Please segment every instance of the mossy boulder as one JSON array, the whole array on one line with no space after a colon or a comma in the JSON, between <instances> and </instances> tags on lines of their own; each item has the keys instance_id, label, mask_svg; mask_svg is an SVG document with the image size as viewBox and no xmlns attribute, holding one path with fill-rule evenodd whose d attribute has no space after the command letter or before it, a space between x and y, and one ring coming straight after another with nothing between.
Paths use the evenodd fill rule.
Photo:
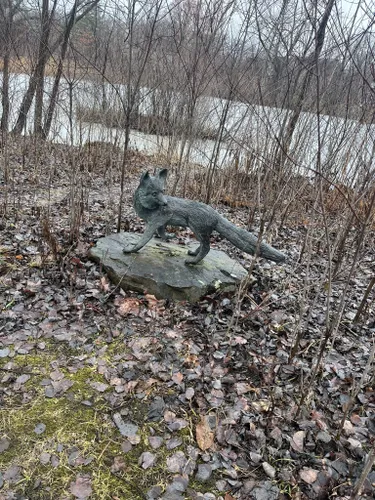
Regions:
<instances>
[{"instance_id":1,"label":"mossy boulder","mask_svg":"<svg viewBox=\"0 0 375 500\"><path fill-rule=\"evenodd\" d=\"M89 250L89 258L101 264L111 280L125 289L154 295L158 298L166 298L176 300L186 300L190 302L196 302L205 294L218 290L234 290L238 282L247 275L247 271L239 264L221 251L213 250L197 265L185 265L188 249L195 249L197 245L180 245L162 241L154 238L137 253L129 254L123 254L122 249L136 244L140 238L139 234L125 232L111 235L98 240L96 246Z\"/></svg>"}]
</instances>

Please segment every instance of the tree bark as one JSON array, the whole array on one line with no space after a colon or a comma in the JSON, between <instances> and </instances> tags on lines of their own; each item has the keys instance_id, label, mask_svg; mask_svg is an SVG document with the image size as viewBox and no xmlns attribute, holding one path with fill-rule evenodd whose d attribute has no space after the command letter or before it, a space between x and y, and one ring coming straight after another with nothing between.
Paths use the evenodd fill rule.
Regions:
<instances>
[{"instance_id":1,"label":"tree bark","mask_svg":"<svg viewBox=\"0 0 375 500\"><path fill-rule=\"evenodd\" d=\"M52 11L50 16L49 13L49 0L43 0L42 7L42 13L41 34L38 52L38 62L36 68L36 79L35 102L34 125L34 134L41 137L42 131L43 101L45 73L45 68L47 61L49 52L48 49L48 45L51 23L53 18L54 8Z\"/></svg>"},{"instance_id":2,"label":"tree bark","mask_svg":"<svg viewBox=\"0 0 375 500\"><path fill-rule=\"evenodd\" d=\"M289 153L290 147L295 129L303 107L303 103L313 74L313 70L318 60L322 50L325 38L326 29L331 12L336 0L329 0L316 33L315 40L315 50L307 60L305 71L300 88L293 106L293 110L289 119L286 125L286 131L279 140L278 152L276 158L276 164L278 168L282 168Z\"/></svg>"},{"instance_id":3,"label":"tree bark","mask_svg":"<svg viewBox=\"0 0 375 500\"><path fill-rule=\"evenodd\" d=\"M40 44L39 42L37 63L33 72L30 77L29 84L22 101L17 120L12 132L15 134L21 134L26 124L26 119L32 103L35 93L37 92L35 107L34 128L34 133L39 134L41 131L42 107L43 101L44 79L45 67L49 52L48 43L51 25L58 0L54 0L51 12L49 15L49 0L43 0Z\"/></svg>"},{"instance_id":4,"label":"tree bark","mask_svg":"<svg viewBox=\"0 0 375 500\"><path fill-rule=\"evenodd\" d=\"M3 134L8 132L9 122L9 112L10 108L9 95L9 79L10 63L12 47L12 40L11 36L14 16L22 2L19 0L14 5L8 4L9 12L7 13L4 6L0 2L0 12L2 16L4 24L4 30L2 36L4 46L3 67L2 98L2 114L0 128Z\"/></svg>"},{"instance_id":5,"label":"tree bark","mask_svg":"<svg viewBox=\"0 0 375 500\"><path fill-rule=\"evenodd\" d=\"M78 4L78 0L75 0L73 7L70 13L68 21L64 32L64 36L62 45L60 58L58 66L53 85L51 96L48 107L45 123L43 128L41 131L41 137L46 140L49 134L52 122L54 111L56 106L59 87L60 82L63 71L63 65L66 55L71 32L74 26L76 20L76 16ZM99 0L94 3L97 4Z\"/></svg>"}]
</instances>

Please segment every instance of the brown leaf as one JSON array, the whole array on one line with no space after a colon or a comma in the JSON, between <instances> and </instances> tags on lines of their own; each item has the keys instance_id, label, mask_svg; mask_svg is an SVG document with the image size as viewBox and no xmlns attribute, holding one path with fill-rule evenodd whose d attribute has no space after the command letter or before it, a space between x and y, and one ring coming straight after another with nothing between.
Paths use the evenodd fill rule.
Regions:
<instances>
[{"instance_id":1,"label":"brown leaf","mask_svg":"<svg viewBox=\"0 0 375 500\"><path fill-rule=\"evenodd\" d=\"M89 476L78 476L75 482L70 483L70 491L74 497L78 498L79 499L83 499L87 498L92 494L91 479Z\"/></svg>"},{"instance_id":2,"label":"brown leaf","mask_svg":"<svg viewBox=\"0 0 375 500\"><path fill-rule=\"evenodd\" d=\"M148 452L143 452L139 458L138 463L138 464L142 466L143 469L147 469L151 467L155 464L157 457L155 454Z\"/></svg>"},{"instance_id":3,"label":"brown leaf","mask_svg":"<svg viewBox=\"0 0 375 500\"><path fill-rule=\"evenodd\" d=\"M8 449L10 445L10 441L7 438L3 437L5 438L0 439L0 453L7 450Z\"/></svg>"},{"instance_id":4,"label":"brown leaf","mask_svg":"<svg viewBox=\"0 0 375 500\"><path fill-rule=\"evenodd\" d=\"M158 380L153 378L150 378L146 380L141 384L142 389L145 390L151 387L159 382Z\"/></svg>"},{"instance_id":5,"label":"brown leaf","mask_svg":"<svg viewBox=\"0 0 375 500\"><path fill-rule=\"evenodd\" d=\"M291 446L295 452L303 452L304 441L305 433L304 431L297 431L293 436L292 440L291 441Z\"/></svg>"},{"instance_id":6,"label":"brown leaf","mask_svg":"<svg viewBox=\"0 0 375 500\"><path fill-rule=\"evenodd\" d=\"M125 392L127 393L129 393L133 392L136 387L139 383L138 379L133 381L131 381L126 384L124 384Z\"/></svg>"},{"instance_id":7,"label":"brown leaf","mask_svg":"<svg viewBox=\"0 0 375 500\"><path fill-rule=\"evenodd\" d=\"M180 335L180 334L171 329L167 329L164 335L167 338L175 339L181 336Z\"/></svg>"},{"instance_id":8,"label":"brown leaf","mask_svg":"<svg viewBox=\"0 0 375 500\"><path fill-rule=\"evenodd\" d=\"M183 473L185 467L188 460L185 455L182 451L178 451L175 453L167 458L167 467L170 472L175 473Z\"/></svg>"},{"instance_id":9,"label":"brown leaf","mask_svg":"<svg viewBox=\"0 0 375 500\"><path fill-rule=\"evenodd\" d=\"M208 449L213 445L214 439L214 434L211 430L209 425L207 416L201 416L201 421L197 424L196 429L196 437L197 443L200 449L204 451Z\"/></svg>"},{"instance_id":10,"label":"brown leaf","mask_svg":"<svg viewBox=\"0 0 375 500\"><path fill-rule=\"evenodd\" d=\"M315 482L317 478L318 474L318 471L313 469L303 469L299 471L299 474L302 480L308 484L311 484Z\"/></svg>"},{"instance_id":11,"label":"brown leaf","mask_svg":"<svg viewBox=\"0 0 375 500\"><path fill-rule=\"evenodd\" d=\"M352 424L355 425L361 425L362 421L360 416L357 414L353 414L350 418Z\"/></svg>"},{"instance_id":12,"label":"brown leaf","mask_svg":"<svg viewBox=\"0 0 375 500\"><path fill-rule=\"evenodd\" d=\"M115 305L118 306L118 311L120 315L125 316L129 314L135 315L139 315L140 309L140 302L138 299L134 298L120 298L115 301Z\"/></svg>"},{"instance_id":13,"label":"brown leaf","mask_svg":"<svg viewBox=\"0 0 375 500\"><path fill-rule=\"evenodd\" d=\"M254 409L259 412L263 411L264 412L268 412L270 408L271 404L271 402L267 400L261 399L260 399L256 401L252 401L251 404Z\"/></svg>"},{"instance_id":14,"label":"brown leaf","mask_svg":"<svg viewBox=\"0 0 375 500\"><path fill-rule=\"evenodd\" d=\"M147 301L149 310L150 310L156 313L160 312L165 309L164 308L164 301L156 299L155 295L147 294L146 293L145 298Z\"/></svg>"},{"instance_id":15,"label":"brown leaf","mask_svg":"<svg viewBox=\"0 0 375 500\"><path fill-rule=\"evenodd\" d=\"M272 465L267 462L263 462L262 465L263 468L265 473L267 474L267 476L273 479L274 479L276 474L276 470Z\"/></svg>"},{"instance_id":16,"label":"brown leaf","mask_svg":"<svg viewBox=\"0 0 375 500\"><path fill-rule=\"evenodd\" d=\"M110 288L108 281L105 276L103 276L100 281L101 287L104 292L108 292Z\"/></svg>"},{"instance_id":17,"label":"brown leaf","mask_svg":"<svg viewBox=\"0 0 375 500\"><path fill-rule=\"evenodd\" d=\"M90 386L94 389L99 392L105 392L109 387L109 385L104 383L98 382L90 382Z\"/></svg>"},{"instance_id":18,"label":"brown leaf","mask_svg":"<svg viewBox=\"0 0 375 500\"><path fill-rule=\"evenodd\" d=\"M111 472L115 473L120 471L124 471L126 468L126 463L122 456L117 456L115 457L114 458L113 463L110 469L111 471Z\"/></svg>"},{"instance_id":19,"label":"brown leaf","mask_svg":"<svg viewBox=\"0 0 375 500\"><path fill-rule=\"evenodd\" d=\"M190 387L186 389L185 395L186 399L191 400L193 397L195 393L194 388Z\"/></svg>"},{"instance_id":20,"label":"brown leaf","mask_svg":"<svg viewBox=\"0 0 375 500\"><path fill-rule=\"evenodd\" d=\"M312 412L311 410L311 416L312 420L316 422L317 426L322 430L324 431L327 430L328 426L327 425L323 420L323 416L322 414L318 412L313 410Z\"/></svg>"},{"instance_id":21,"label":"brown leaf","mask_svg":"<svg viewBox=\"0 0 375 500\"><path fill-rule=\"evenodd\" d=\"M180 385L183 379L183 376L181 372L176 372L178 373L173 374L172 378L173 382L174 382L178 385Z\"/></svg>"},{"instance_id":22,"label":"brown leaf","mask_svg":"<svg viewBox=\"0 0 375 500\"><path fill-rule=\"evenodd\" d=\"M232 341L232 344L235 345L243 345L247 343L247 340L244 338L240 336L236 336Z\"/></svg>"},{"instance_id":23,"label":"brown leaf","mask_svg":"<svg viewBox=\"0 0 375 500\"><path fill-rule=\"evenodd\" d=\"M185 365L189 367L195 367L199 365L199 360L197 355L194 354L190 354L186 356L184 360L184 365Z\"/></svg>"},{"instance_id":24,"label":"brown leaf","mask_svg":"<svg viewBox=\"0 0 375 500\"><path fill-rule=\"evenodd\" d=\"M169 410L166 410L164 413L164 418L165 422L170 423L168 422L173 422L176 418L176 414Z\"/></svg>"},{"instance_id":25,"label":"brown leaf","mask_svg":"<svg viewBox=\"0 0 375 500\"><path fill-rule=\"evenodd\" d=\"M238 382L234 384L234 388L239 396L240 395L241 395L251 391L251 389L252 389L250 384L245 382Z\"/></svg>"}]
</instances>

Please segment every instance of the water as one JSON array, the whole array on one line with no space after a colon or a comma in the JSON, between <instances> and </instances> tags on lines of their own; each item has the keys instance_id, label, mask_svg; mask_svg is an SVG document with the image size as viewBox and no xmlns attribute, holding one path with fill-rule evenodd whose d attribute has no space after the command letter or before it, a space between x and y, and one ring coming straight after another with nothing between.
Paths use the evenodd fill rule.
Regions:
<instances>
[{"instance_id":1,"label":"water","mask_svg":"<svg viewBox=\"0 0 375 500\"><path fill-rule=\"evenodd\" d=\"M226 142L220 147L217 162L219 167L225 166L231 163L237 154L243 159L248 154L253 154L254 162L252 167L256 167L271 157L286 116L290 111L235 102L230 102L224 136ZM62 78L57 106L49 138L53 142L78 145L91 141L115 142L121 146L125 140L123 130L94 123L82 123L76 119L75 111L78 106L99 109L102 103L103 85L82 79L74 83L71 93L69 83ZM321 139L320 144L320 153L323 166L327 171L334 172L341 177L352 177L359 164L369 166L375 137L375 126L335 117L320 116ZM318 118L313 114L303 112L298 120L291 147L291 155L295 164L305 173L311 168L315 168L319 149L318 132ZM195 120L208 129L217 130L227 101L223 99L205 97L198 100ZM130 148L147 154L165 153L171 145L169 137L163 137L132 130L130 136ZM12 74L10 80L10 99L11 103L10 120L13 127L29 78L26 74ZM215 142L211 140L201 140L195 139L192 144L189 160L207 167L214 152ZM107 100L114 109L122 110L121 100L126 96L126 86L105 84L104 88ZM142 89L139 109L142 114L152 114L152 95L148 89ZM45 81L45 106L46 108L54 79L47 77ZM183 96L176 93L173 97L173 105L176 111L180 109ZM30 122L26 126L26 134L32 133L33 108L29 111ZM71 123L69 119L70 92L74 111ZM180 140L175 142L174 149L177 157L181 146ZM2 77L0 72L0 86Z\"/></svg>"}]
</instances>

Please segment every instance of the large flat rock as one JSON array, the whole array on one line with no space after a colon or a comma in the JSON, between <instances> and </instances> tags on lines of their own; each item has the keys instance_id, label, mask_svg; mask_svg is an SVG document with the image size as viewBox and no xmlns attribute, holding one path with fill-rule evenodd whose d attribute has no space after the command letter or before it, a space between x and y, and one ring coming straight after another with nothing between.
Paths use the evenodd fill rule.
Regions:
<instances>
[{"instance_id":1,"label":"large flat rock","mask_svg":"<svg viewBox=\"0 0 375 500\"><path fill-rule=\"evenodd\" d=\"M247 275L247 271L239 264L221 251L213 250L197 265L193 266L184 264L188 250L196 248L199 243L185 246L164 242L158 239L153 239L137 253L129 254L123 254L122 249L136 244L140 238L140 234L130 233L117 233L98 240L96 246L89 250L89 257L102 265L112 282L119 284L123 289L152 294L159 298L167 298L175 300L186 300L190 302L197 302L203 295L216 290L234 290L238 282Z\"/></svg>"}]
</instances>

